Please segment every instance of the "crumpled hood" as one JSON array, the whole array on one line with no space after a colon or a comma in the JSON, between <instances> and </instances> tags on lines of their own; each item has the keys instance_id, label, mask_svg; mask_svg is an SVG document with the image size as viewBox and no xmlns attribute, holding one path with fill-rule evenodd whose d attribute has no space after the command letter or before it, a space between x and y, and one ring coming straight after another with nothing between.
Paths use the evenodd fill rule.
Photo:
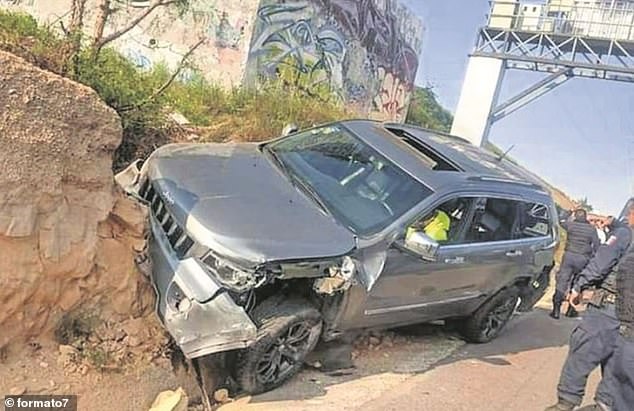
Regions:
<instances>
[{"instance_id":1,"label":"crumpled hood","mask_svg":"<svg viewBox=\"0 0 634 411\"><path fill-rule=\"evenodd\" d=\"M257 144L172 144L158 149L147 162L147 173L164 198L169 210L180 223L186 225L188 233L198 242L227 257L246 261L256 264L269 261L331 257L343 255L351 251L355 245L354 235L321 210L314 202L293 186L260 149Z\"/></svg>"}]
</instances>

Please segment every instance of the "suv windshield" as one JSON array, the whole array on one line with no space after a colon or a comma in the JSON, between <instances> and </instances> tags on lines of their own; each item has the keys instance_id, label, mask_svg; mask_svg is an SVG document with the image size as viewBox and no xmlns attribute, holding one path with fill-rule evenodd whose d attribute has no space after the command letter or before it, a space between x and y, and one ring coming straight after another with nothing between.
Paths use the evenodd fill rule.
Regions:
<instances>
[{"instance_id":1,"label":"suv windshield","mask_svg":"<svg viewBox=\"0 0 634 411\"><path fill-rule=\"evenodd\" d=\"M318 202L326 208L337 219L359 235L369 235L382 230L432 193L430 189L413 178L393 163L340 126L327 126L296 134L266 145L291 179L296 180Z\"/></svg>"}]
</instances>

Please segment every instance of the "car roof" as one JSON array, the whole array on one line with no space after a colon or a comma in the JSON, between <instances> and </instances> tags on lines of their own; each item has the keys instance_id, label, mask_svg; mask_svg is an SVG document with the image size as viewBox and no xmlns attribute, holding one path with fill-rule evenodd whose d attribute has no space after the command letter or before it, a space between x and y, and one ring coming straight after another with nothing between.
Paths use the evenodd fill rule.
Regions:
<instances>
[{"instance_id":1,"label":"car roof","mask_svg":"<svg viewBox=\"0 0 634 411\"><path fill-rule=\"evenodd\" d=\"M398 165L411 175L435 190L462 187L466 184L474 188L483 188L490 191L534 197L538 197L541 202L551 198L539 179L523 168L472 144L462 138L405 124L385 123L369 120L347 120L340 123L362 140ZM445 160L454 170L436 170L430 167L429 154Z\"/></svg>"}]
</instances>

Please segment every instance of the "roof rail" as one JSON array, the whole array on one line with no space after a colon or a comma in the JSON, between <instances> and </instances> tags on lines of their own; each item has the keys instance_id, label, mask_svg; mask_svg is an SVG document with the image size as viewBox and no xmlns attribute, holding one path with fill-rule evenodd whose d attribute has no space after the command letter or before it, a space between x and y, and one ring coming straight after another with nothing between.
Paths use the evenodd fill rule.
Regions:
<instances>
[{"instance_id":1,"label":"roof rail","mask_svg":"<svg viewBox=\"0 0 634 411\"><path fill-rule=\"evenodd\" d=\"M543 186L539 184L532 182L500 177L492 176L471 176L466 179L473 181L495 182L512 184L521 185L529 187L537 188L543 191L545 190Z\"/></svg>"}]
</instances>

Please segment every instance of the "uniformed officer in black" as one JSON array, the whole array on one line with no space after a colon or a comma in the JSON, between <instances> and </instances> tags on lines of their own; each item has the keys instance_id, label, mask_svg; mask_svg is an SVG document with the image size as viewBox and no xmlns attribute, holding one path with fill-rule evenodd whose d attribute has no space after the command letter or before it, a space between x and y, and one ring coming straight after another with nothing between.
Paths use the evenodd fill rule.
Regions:
<instances>
[{"instance_id":1,"label":"uniformed officer in black","mask_svg":"<svg viewBox=\"0 0 634 411\"><path fill-rule=\"evenodd\" d=\"M613 367L611 393L613 400L613 411L629 411L634 410L634 246L632 244L620 263L616 275L616 283L617 297L616 306L617 316L620 322L620 334L617 338L617 344L612 361ZM630 227L634 226L634 200L630 200L628 212L628 219Z\"/></svg>"},{"instance_id":2,"label":"uniformed officer in black","mask_svg":"<svg viewBox=\"0 0 634 411\"><path fill-rule=\"evenodd\" d=\"M600 246L597 252L573 283L570 300L577 304L580 293L587 288L595 287L594 294L581 321L571 333L568 355L560 376L558 387L558 403L548 408L547 411L564 410L571 410L582 402L588 376L597 366L601 366L603 377L595 396L595 400L600 409L609 410L612 405L610 389L614 384L610 361L615 348L620 325L616 317L615 304L615 276L613 271L632 242L632 233L628 225L615 219L611 224L611 233L606 243Z\"/></svg>"},{"instance_id":3,"label":"uniformed officer in black","mask_svg":"<svg viewBox=\"0 0 634 411\"><path fill-rule=\"evenodd\" d=\"M600 245L600 241L596 229L588 222L586 211L582 209L579 209L574 212L574 220L561 223L563 227L567 232L566 247L561 266L556 277L556 289L553 299L553 308L550 316L558 320L560 316L561 305L568 295L573 280L585 267Z\"/></svg>"}]
</instances>

